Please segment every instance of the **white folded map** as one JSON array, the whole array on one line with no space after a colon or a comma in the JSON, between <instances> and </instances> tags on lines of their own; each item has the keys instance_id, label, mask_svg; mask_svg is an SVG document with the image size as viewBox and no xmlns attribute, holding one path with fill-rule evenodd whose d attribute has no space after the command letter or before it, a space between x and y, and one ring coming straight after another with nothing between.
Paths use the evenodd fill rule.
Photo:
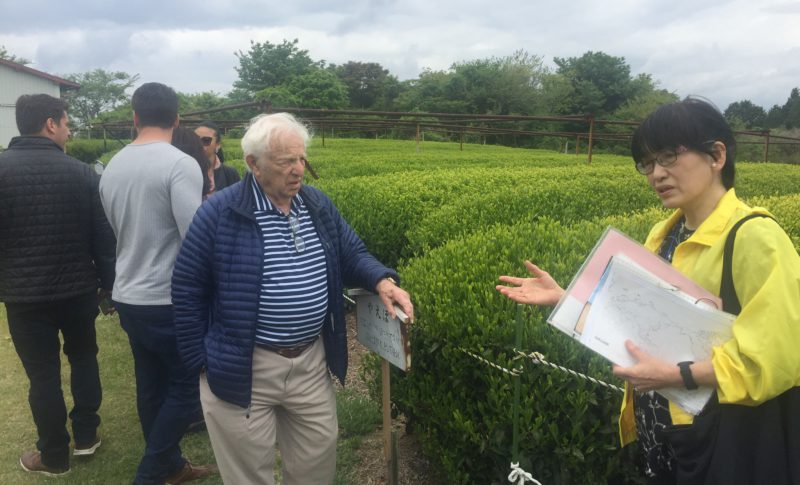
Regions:
<instances>
[{"instance_id":1,"label":"white folded map","mask_svg":"<svg viewBox=\"0 0 800 485\"><path fill-rule=\"evenodd\" d=\"M547 319L549 323L615 364L628 367L635 362L623 344L629 340L646 352L670 363L709 360L713 348L732 338L732 323L736 317L719 310L723 304L718 297L685 276L667 262L618 230L608 227L570 284L561 300ZM662 389L660 393L690 413L698 414L714 390L702 387L691 391L682 388Z\"/></svg>"},{"instance_id":2,"label":"white folded map","mask_svg":"<svg viewBox=\"0 0 800 485\"><path fill-rule=\"evenodd\" d=\"M712 347L720 345L732 337L731 327L735 316L698 302L691 296L649 274L642 268L624 257L613 256L605 273L592 296L579 340L583 344L615 364L626 367L636 363L625 347L625 341L630 340L644 351L664 361L676 364L682 361L701 361L710 360ZM656 391L691 414L698 414L714 391L709 386L690 391L684 388L669 388Z\"/></svg>"}]
</instances>

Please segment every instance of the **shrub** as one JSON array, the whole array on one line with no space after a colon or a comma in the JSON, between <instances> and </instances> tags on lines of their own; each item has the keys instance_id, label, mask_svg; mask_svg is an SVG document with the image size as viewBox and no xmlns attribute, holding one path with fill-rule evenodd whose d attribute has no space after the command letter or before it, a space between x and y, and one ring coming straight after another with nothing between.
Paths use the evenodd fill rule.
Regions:
<instances>
[{"instance_id":1,"label":"shrub","mask_svg":"<svg viewBox=\"0 0 800 485\"><path fill-rule=\"evenodd\" d=\"M667 215L662 209L652 209L642 213L614 217L569 227L549 218L512 225L494 225L476 234L452 240L401 268L405 284L415 301L417 319L412 332L413 371L394 380L395 402L411 418L425 448L454 483L489 483L504 479L511 459L513 379L480 363L458 350L464 348L509 369L520 364L511 353L515 340L514 318L518 307L493 289L500 274L519 274L523 259L530 258L552 273L563 285L569 281L607 224L611 223L641 241L653 223ZM520 409L520 447L522 467L545 483L626 483L643 475L633 466L635 449L619 450L616 424L620 395L540 366L525 365L521 380L523 392ZM546 323L541 309L524 307L527 322L523 331L523 351L540 351L551 361L613 382L609 364Z\"/></svg>"},{"instance_id":2,"label":"shrub","mask_svg":"<svg viewBox=\"0 0 800 485\"><path fill-rule=\"evenodd\" d=\"M500 189L468 193L426 213L422 219L410 227L407 236L410 254L422 254L429 248L435 247L463 234L470 234L497 222L512 223L519 221L533 221L542 217L556 218L563 223L628 212L639 209L659 205L658 199L642 177L637 177L629 173L630 169L619 167L606 167L600 168L580 166L567 168L540 169L538 173L529 171L523 177L516 177L514 183Z\"/></svg>"},{"instance_id":3,"label":"shrub","mask_svg":"<svg viewBox=\"0 0 800 485\"><path fill-rule=\"evenodd\" d=\"M101 157L106 151L105 145L103 140L98 140L78 139L76 140L68 140L66 147L66 152L71 156L88 164L93 164L101 158Z\"/></svg>"},{"instance_id":4,"label":"shrub","mask_svg":"<svg viewBox=\"0 0 800 485\"><path fill-rule=\"evenodd\" d=\"M234 168L238 171L239 175L243 178L245 174L248 170L245 161L242 159L233 159L231 160L226 160L224 164Z\"/></svg>"},{"instance_id":5,"label":"shrub","mask_svg":"<svg viewBox=\"0 0 800 485\"><path fill-rule=\"evenodd\" d=\"M748 203L753 206L760 206L768 209L794 242L796 249L800 250L800 194L792 194L790 195L767 197L760 196L747 199Z\"/></svg>"},{"instance_id":6,"label":"shrub","mask_svg":"<svg viewBox=\"0 0 800 485\"><path fill-rule=\"evenodd\" d=\"M736 166L737 171L736 182L736 193L741 197L784 195L797 193L800 189L800 166L796 165L755 163L741 163Z\"/></svg>"},{"instance_id":7,"label":"shrub","mask_svg":"<svg viewBox=\"0 0 800 485\"><path fill-rule=\"evenodd\" d=\"M516 149L507 147L465 144L462 151L458 143L424 141L418 148L414 141L352 139L326 138L326 146L322 147L321 137L316 136L309 150L309 158L322 178L321 184L350 177L373 175L385 175L398 172L411 172L447 169L454 170L465 168L491 168L499 171L520 168L567 166L586 166L586 157L543 150ZM596 157L593 166L623 165L629 168L633 165L629 157L604 155Z\"/></svg>"},{"instance_id":8,"label":"shrub","mask_svg":"<svg viewBox=\"0 0 800 485\"><path fill-rule=\"evenodd\" d=\"M476 216L475 212L451 212L444 216L442 225L421 225L426 218L451 205L457 205L462 198L486 198L499 205L505 201L506 193L513 193L515 186L536 187L547 186L557 193L557 187L581 178L580 187L590 187L593 177L616 179L618 173L630 171L627 167L591 167L581 166L548 168L510 167L503 170L479 166L465 166L453 162L450 167L426 171L394 172L386 175L354 177L333 181L320 181L314 182L331 197L349 223L364 240L371 252L387 265L394 265L403 259L419 255L429 241L436 241L436 245L459 233L459 226L463 224L473 229L495 222L490 215L475 222L470 219ZM623 191L615 196L621 200L630 199L632 195ZM637 204L628 203L624 211L640 208ZM557 207L542 213L553 215L560 213ZM447 224L450 228L441 235L436 232ZM630 178L632 186L641 183L640 179ZM412 233L416 236L414 244L410 244L408 239ZM591 200L580 193L579 197L583 203ZM513 201L519 205L525 202Z\"/></svg>"}]
</instances>

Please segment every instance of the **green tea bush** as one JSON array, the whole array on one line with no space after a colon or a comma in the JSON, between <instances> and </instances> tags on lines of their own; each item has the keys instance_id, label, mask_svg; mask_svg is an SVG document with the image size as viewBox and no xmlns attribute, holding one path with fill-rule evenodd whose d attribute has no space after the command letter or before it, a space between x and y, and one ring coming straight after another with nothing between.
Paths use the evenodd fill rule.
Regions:
<instances>
[{"instance_id":1,"label":"green tea bush","mask_svg":"<svg viewBox=\"0 0 800 485\"><path fill-rule=\"evenodd\" d=\"M413 371L394 380L394 397L398 408L409 415L428 455L434 459L453 483L488 483L503 481L512 458L512 429L513 379L462 353L464 348L509 369L523 364L520 416L520 459L522 467L546 484L596 483L634 483L642 474L634 465L635 449L619 449L616 422L621 395L547 368L513 360L516 305L494 290L499 274L523 274L522 260L531 258L566 286L608 223L642 241L653 223L667 215L661 208L643 212L566 226L550 218L510 225L494 225L477 234L452 240L401 268L407 290L414 296L417 319L412 331ZM523 306L526 315L521 350L542 352L549 361L613 382L609 364L546 323L543 310Z\"/></svg>"},{"instance_id":2,"label":"green tea bush","mask_svg":"<svg viewBox=\"0 0 800 485\"><path fill-rule=\"evenodd\" d=\"M222 139L222 147L226 163L231 160L244 158L243 151L241 147L241 138L230 138L226 137Z\"/></svg>"},{"instance_id":3,"label":"green tea bush","mask_svg":"<svg viewBox=\"0 0 800 485\"><path fill-rule=\"evenodd\" d=\"M239 173L240 177L244 178L244 176L248 169L244 160L242 159L226 159L225 164L234 168Z\"/></svg>"},{"instance_id":4,"label":"green tea bush","mask_svg":"<svg viewBox=\"0 0 800 485\"><path fill-rule=\"evenodd\" d=\"M776 219L793 241L796 248L800 252L800 194L793 194L791 195L768 197L759 196L746 199L747 203L753 206L758 206L766 208L774 215Z\"/></svg>"},{"instance_id":5,"label":"green tea bush","mask_svg":"<svg viewBox=\"0 0 800 485\"><path fill-rule=\"evenodd\" d=\"M515 168L570 166L586 166L586 157L541 150L518 149L498 146L464 144L461 151L459 143L435 142L422 142L418 151L414 141L347 139L326 139L326 147L322 146L320 137L315 137L308 151L309 160L324 181L339 180L343 178L376 175L383 175L400 172L410 172L481 167L495 169L501 172ZM609 155L595 157L593 166L623 165L632 168L631 158Z\"/></svg>"},{"instance_id":6,"label":"green tea bush","mask_svg":"<svg viewBox=\"0 0 800 485\"><path fill-rule=\"evenodd\" d=\"M66 150L67 154L87 164L93 164L98 160L99 160L106 150L103 140L76 139L67 141Z\"/></svg>"},{"instance_id":7,"label":"green tea bush","mask_svg":"<svg viewBox=\"0 0 800 485\"><path fill-rule=\"evenodd\" d=\"M422 218L425 213L451 200L457 199L461 194L481 191L493 183L497 176L493 171L483 168L463 168L450 170L433 170L425 172L400 172L379 176L350 177L346 179L318 184L335 202L346 219L366 243L371 252L387 264L394 265L402 258L409 256L405 233Z\"/></svg>"},{"instance_id":8,"label":"green tea bush","mask_svg":"<svg viewBox=\"0 0 800 485\"><path fill-rule=\"evenodd\" d=\"M603 216L619 214L643 208L659 205L658 199L647 185L644 178L618 172L629 172L629 170L616 167L599 169L586 167L543 169L536 175L530 174L501 189L464 194L459 198L426 213L423 219L409 229L407 236L410 254L422 254L428 249L440 245L457 236L471 233L498 222L509 224L519 221L533 221L541 217L551 217L565 223Z\"/></svg>"},{"instance_id":9,"label":"green tea bush","mask_svg":"<svg viewBox=\"0 0 800 485\"><path fill-rule=\"evenodd\" d=\"M737 172L736 179L736 191L738 196L745 198L756 196L786 195L800 192L800 165L775 164L771 163L741 163L736 165Z\"/></svg>"},{"instance_id":10,"label":"green tea bush","mask_svg":"<svg viewBox=\"0 0 800 485\"><path fill-rule=\"evenodd\" d=\"M398 172L377 176L352 177L334 181L319 181L313 182L332 198L346 219L365 242L370 251L386 264L395 265L403 259L418 255L434 239L437 245L459 232L458 225L463 223L473 229L494 222L489 215L476 222L469 219L475 216L474 212L451 212L442 227L449 224L451 229L440 237L436 234L440 227L434 224L422 226L424 219L449 205L458 204L462 198L486 197L494 205L503 204L507 193L514 194L515 187L550 187L553 195L559 186L568 187L571 182L587 189L594 184L611 183L629 171L629 167L611 166L607 167L595 166L512 168L501 170L478 166L465 166L453 162L449 169L423 171ZM630 192L621 191L613 196L619 200L638 200L646 191L634 189ZM628 211L640 208L639 203L618 203ZM641 184L640 179L627 177L631 187ZM560 214L556 207L541 214ZM584 203L593 200L580 193L579 197ZM408 238L413 232L416 243L410 244ZM525 204L517 199L515 207Z\"/></svg>"}]
</instances>

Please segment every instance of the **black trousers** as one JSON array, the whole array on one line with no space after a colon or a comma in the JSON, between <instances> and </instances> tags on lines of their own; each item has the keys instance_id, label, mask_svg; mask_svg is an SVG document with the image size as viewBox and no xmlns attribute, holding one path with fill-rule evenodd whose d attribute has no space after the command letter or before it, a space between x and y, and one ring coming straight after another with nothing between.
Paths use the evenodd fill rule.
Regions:
<instances>
[{"instance_id":1,"label":"black trousers","mask_svg":"<svg viewBox=\"0 0 800 485\"><path fill-rule=\"evenodd\" d=\"M74 406L69 414L75 442L90 445L95 439L100 420L97 412L101 404L102 394L97 359L98 350L95 329L95 319L98 314L96 294L91 294L52 302L32 303L5 303L11 337L30 382L29 401L38 436L37 447L42 455L42 462L47 466L61 468L69 466L69 449L70 437L66 428L67 413L61 385L61 369L59 332L63 335L64 345L63 349L71 367L71 388Z\"/></svg>"}]
</instances>

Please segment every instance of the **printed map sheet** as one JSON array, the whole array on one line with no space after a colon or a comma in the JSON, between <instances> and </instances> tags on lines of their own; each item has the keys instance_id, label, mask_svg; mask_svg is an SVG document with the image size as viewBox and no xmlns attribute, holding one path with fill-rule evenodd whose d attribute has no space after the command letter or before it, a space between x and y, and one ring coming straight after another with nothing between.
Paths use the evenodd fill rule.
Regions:
<instances>
[{"instance_id":1,"label":"printed map sheet","mask_svg":"<svg viewBox=\"0 0 800 485\"><path fill-rule=\"evenodd\" d=\"M732 337L731 330L734 316L702 304L698 304L695 298L659 280L625 257L613 256L600 281L591 296L584 312L584 319L579 339L584 345L616 364L629 367L635 363L623 344L629 339L646 352L667 362L710 360L712 347L719 345ZM685 389L666 389L657 391L690 413L697 414L711 395L712 388L701 388L692 392Z\"/></svg>"}]
</instances>

